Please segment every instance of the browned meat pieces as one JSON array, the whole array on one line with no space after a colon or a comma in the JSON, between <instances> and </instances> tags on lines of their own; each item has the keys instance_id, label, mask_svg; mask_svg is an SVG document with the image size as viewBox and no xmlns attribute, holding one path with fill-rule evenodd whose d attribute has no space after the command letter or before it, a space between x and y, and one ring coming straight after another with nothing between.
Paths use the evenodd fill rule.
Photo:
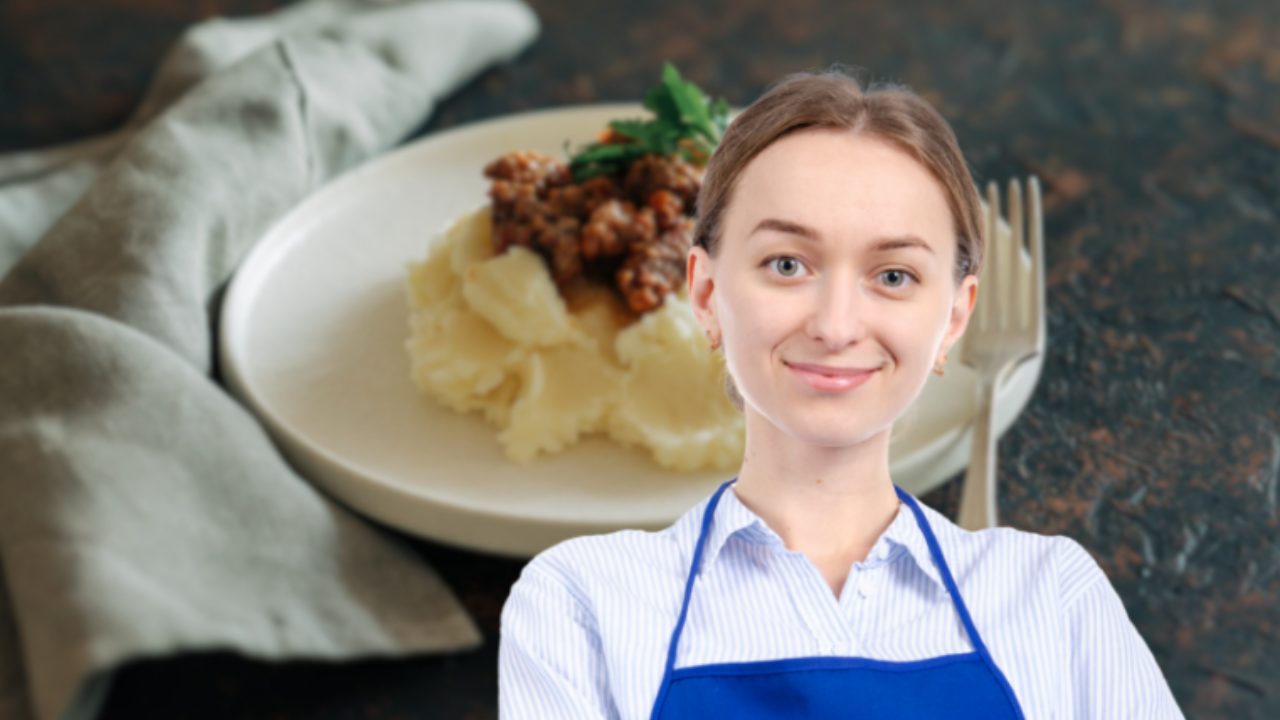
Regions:
<instances>
[{"instance_id":1,"label":"browned meat pieces","mask_svg":"<svg viewBox=\"0 0 1280 720\"><path fill-rule=\"evenodd\" d=\"M667 293L676 292L685 280L685 263L691 240L694 221L690 218L682 218L674 226L646 242L633 245L626 259L616 274L616 282L632 312L640 314L660 307Z\"/></svg>"},{"instance_id":2,"label":"browned meat pieces","mask_svg":"<svg viewBox=\"0 0 1280 720\"><path fill-rule=\"evenodd\" d=\"M492 202L493 234L493 242L496 253L504 252L511 245L531 246L537 223L544 222L545 210L537 194L536 185L528 183L520 183L504 180L496 180L492 183L489 194Z\"/></svg>"},{"instance_id":3,"label":"browned meat pieces","mask_svg":"<svg viewBox=\"0 0 1280 720\"><path fill-rule=\"evenodd\" d=\"M678 156L664 156L650 155L637 159L629 168L624 183L624 189L629 196L647 200L654 191L667 190L673 193L683 201L685 207L691 210L695 207L696 199L704 170L689 163Z\"/></svg>"},{"instance_id":4,"label":"browned meat pieces","mask_svg":"<svg viewBox=\"0 0 1280 720\"><path fill-rule=\"evenodd\" d=\"M587 219L600 205L609 200L622 197L622 189L614 179L606 176L596 176L580 184L569 184L562 187L551 187L547 193L547 200L552 212L558 216L573 216Z\"/></svg>"},{"instance_id":5,"label":"browned meat pieces","mask_svg":"<svg viewBox=\"0 0 1280 720\"><path fill-rule=\"evenodd\" d=\"M574 184L567 164L533 151L518 151L500 157L485 167L485 175L493 180L489 193L493 208L493 244L499 254L514 244L537 250L545 258L557 283L563 286L583 273L611 279L633 312L639 314L659 307L668 292L676 291L684 280L684 261L692 238L692 212L703 170L677 157L646 156L634 162L624 176L599 176Z\"/></svg>"},{"instance_id":6,"label":"browned meat pieces","mask_svg":"<svg viewBox=\"0 0 1280 720\"><path fill-rule=\"evenodd\" d=\"M542 187L568 184L572 178L568 166L564 163L549 156L535 151L516 151L502 156L491 162L484 169L484 175L492 179L524 184L533 184Z\"/></svg>"},{"instance_id":7,"label":"browned meat pieces","mask_svg":"<svg viewBox=\"0 0 1280 720\"><path fill-rule=\"evenodd\" d=\"M593 259L598 257L620 255L634 245L647 242L655 236L657 228L655 215L652 209L646 207L638 210L632 202L612 199L598 206L592 213L582 233L582 254L587 258Z\"/></svg>"},{"instance_id":8,"label":"browned meat pieces","mask_svg":"<svg viewBox=\"0 0 1280 720\"><path fill-rule=\"evenodd\" d=\"M654 213L659 228L664 230L676 227L679 221L686 217L685 212L685 203L676 193L667 189L659 189L653 191L648 197L648 205Z\"/></svg>"},{"instance_id":9,"label":"browned meat pieces","mask_svg":"<svg viewBox=\"0 0 1280 720\"><path fill-rule=\"evenodd\" d=\"M538 233L537 239L539 247L543 250L543 255L550 259L552 274L557 284L562 286L582 274L583 270L582 254L579 239L580 224L578 219L573 217L562 217Z\"/></svg>"}]
</instances>

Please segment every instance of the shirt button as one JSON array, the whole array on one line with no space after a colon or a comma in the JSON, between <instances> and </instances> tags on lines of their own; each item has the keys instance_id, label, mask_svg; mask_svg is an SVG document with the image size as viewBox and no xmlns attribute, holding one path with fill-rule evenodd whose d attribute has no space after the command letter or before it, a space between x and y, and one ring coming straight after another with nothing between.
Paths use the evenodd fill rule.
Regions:
<instances>
[{"instance_id":1,"label":"shirt button","mask_svg":"<svg viewBox=\"0 0 1280 720\"><path fill-rule=\"evenodd\" d=\"M861 576L856 590L862 598L869 598L873 592L874 584L869 576Z\"/></svg>"},{"instance_id":2,"label":"shirt button","mask_svg":"<svg viewBox=\"0 0 1280 720\"><path fill-rule=\"evenodd\" d=\"M860 571L856 570L847 580L846 585L846 591L849 592L860 595L861 593L860 589L862 577Z\"/></svg>"}]
</instances>

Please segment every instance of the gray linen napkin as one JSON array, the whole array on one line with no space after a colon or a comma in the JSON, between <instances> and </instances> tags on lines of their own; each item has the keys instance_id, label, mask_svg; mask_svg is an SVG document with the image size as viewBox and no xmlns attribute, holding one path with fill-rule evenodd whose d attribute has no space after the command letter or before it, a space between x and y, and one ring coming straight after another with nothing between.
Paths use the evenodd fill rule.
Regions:
<instances>
[{"instance_id":1,"label":"gray linen napkin","mask_svg":"<svg viewBox=\"0 0 1280 720\"><path fill-rule=\"evenodd\" d=\"M492 63L510 59L537 36L537 19L519 0L442 0L385 6L347 0L309 0L262 19L205 22L189 32L167 56L147 97L131 120L116 133L47 151L0 157L0 718L92 718L105 700L113 669L124 661L199 650L228 649L261 659L384 657L475 648L480 632L433 570L399 540L318 493L284 462L258 422L213 380L215 326L220 294L239 261L273 221L328 179L400 141L423 122L437 100Z\"/></svg>"}]
</instances>

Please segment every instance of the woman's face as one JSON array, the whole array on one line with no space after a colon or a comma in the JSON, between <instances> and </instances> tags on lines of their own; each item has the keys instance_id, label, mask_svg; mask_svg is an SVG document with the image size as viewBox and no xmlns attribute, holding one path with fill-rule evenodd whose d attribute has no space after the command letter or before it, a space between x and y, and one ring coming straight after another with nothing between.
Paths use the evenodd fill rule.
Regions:
<instances>
[{"instance_id":1,"label":"woman's face","mask_svg":"<svg viewBox=\"0 0 1280 720\"><path fill-rule=\"evenodd\" d=\"M688 257L689 296L702 327L721 337L727 365L744 400L744 412L760 414L781 431L808 443L831 447L855 445L889 429L920 392L939 356L960 338L976 298L976 279L969 275L958 289L953 278L957 250L951 215L942 186L918 162L885 141L848 131L806 130L783 137L755 157L743 171L722 223L722 233L716 259L695 245Z\"/></svg>"}]
</instances>

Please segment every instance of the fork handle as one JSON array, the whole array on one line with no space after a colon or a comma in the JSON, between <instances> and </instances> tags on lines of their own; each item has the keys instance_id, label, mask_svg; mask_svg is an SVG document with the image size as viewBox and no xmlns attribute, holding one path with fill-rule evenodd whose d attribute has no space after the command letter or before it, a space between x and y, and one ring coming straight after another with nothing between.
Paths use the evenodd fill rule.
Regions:
<instances>
[{"instance_id":1,"label":"fork handle","mask_svg":"<svg viewBox=\"0 0 1280 720\"><path fill-rule=\"evenodd\" d=\"M958 514L957 524L968 530L978 530L997 526L996 479L996 435L994 429L994 410L996 393L999 383L993 378L983 384L979 391L978 410L974 421L971 454L962 490Z\"/></svg>"}]
</instances>

